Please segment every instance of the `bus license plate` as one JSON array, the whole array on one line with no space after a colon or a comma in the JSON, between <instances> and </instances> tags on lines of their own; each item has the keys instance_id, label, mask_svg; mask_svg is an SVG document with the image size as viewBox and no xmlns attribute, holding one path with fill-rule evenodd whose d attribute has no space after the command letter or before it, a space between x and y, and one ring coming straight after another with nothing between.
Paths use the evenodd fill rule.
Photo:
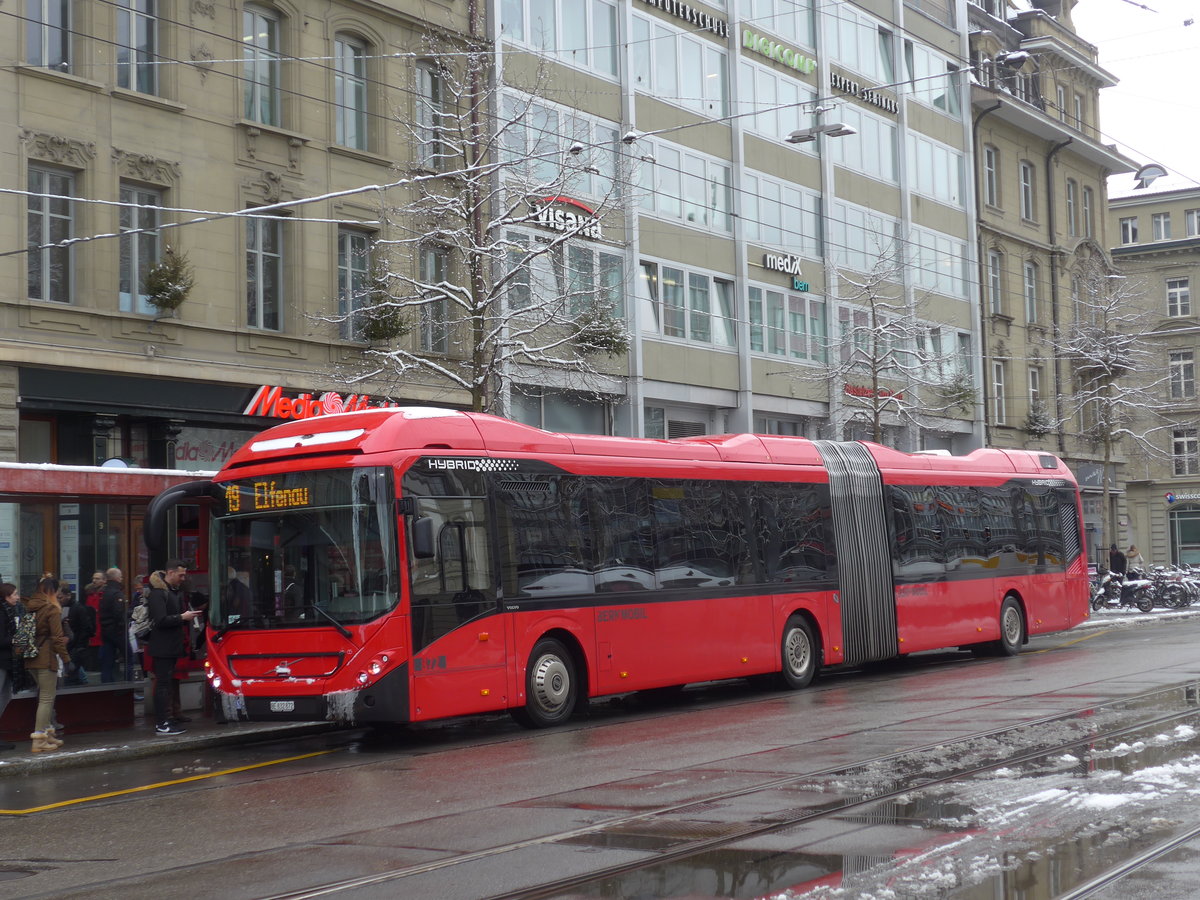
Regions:
<instances>
[{"instance_id":1,"label":"bus license plate","mask_svg":"<svg viewBox=\"0 0 1200 900\"><path fill-rule=\"evenodd\" d=\"M270 712L277 713L294 712L295 708L295 700L275 700L270 702Z\"/></svg>"}]
</instances>

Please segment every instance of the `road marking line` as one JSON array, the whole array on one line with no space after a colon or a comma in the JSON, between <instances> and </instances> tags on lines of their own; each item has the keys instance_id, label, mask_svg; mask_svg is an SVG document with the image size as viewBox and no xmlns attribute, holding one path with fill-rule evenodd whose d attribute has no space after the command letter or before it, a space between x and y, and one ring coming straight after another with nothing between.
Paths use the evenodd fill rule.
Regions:
<instances>
[{"instance_id":1,"label":"road marking line","mask_svg":"<svg viewBox=\"0 0 1200 900\"><path fill-rule=\"evenodd\" d=\"M336 752L336 750L324 750L305 754L207 773L190 776L183 778L72 799L21 810L0 809L0 815L22 815L44 811L136 793L143 792L243 772L274 765L307 759Z\"/></svg>"},{"instance_id":2,"label":"road marking line","mask_svg":"<svg viewBox=\"0 0 1200 900\"><path fill-rule=\"evenodd\" d=\"M1107 628L1074 639L1045 649L1033 651L1029 655L1036 655L1042 653L1048 652L1066 647L1107 634L1115 629Z\"/></svg>"}]
</instances>

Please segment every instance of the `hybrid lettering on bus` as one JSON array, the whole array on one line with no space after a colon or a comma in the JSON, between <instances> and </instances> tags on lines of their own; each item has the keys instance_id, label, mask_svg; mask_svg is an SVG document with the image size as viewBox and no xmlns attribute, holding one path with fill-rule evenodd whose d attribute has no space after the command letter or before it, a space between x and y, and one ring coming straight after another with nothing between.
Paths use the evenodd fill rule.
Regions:
<instances>
[{"instance_id":1,"label":"hybrid lettering on bus","mask_svg":"<svg viewBox=\"0 0 1200 900\"><path fill-rule=\"evenodd\" d=\"M964 456L906 454L873 444L744 434L661 440L551 433L488 415L414 407L356 411L277 425L241 447L215 479L171 488L151 504L146 533L160 531L169 505L188 495L212 499L208 676L232 717L402 723L507 709L530 727L562 723L590 697L743 676L803 688L825 667L852 666L933 648L968 647L982 653L1017 654L1030 635L1068 629L1087 617L1089 606L1078 488L1068 468L1052 454L983 449Z\"/></svg>"}]
</instances>

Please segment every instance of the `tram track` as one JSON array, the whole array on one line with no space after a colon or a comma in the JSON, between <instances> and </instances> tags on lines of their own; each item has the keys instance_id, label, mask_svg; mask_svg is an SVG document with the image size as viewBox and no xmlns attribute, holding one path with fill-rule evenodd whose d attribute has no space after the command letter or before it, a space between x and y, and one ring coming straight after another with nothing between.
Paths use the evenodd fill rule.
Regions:
<instances>
[{"instance_id":1,"label":"tram track","mask_svg":"<svg viewBox=\"0 0 1200 900\"><path fill-rule=\"evenodd\" d=\"M739 788L610 819L593 824L435 860L264 897L260 900L302 900L364 890L487 860L534 847L557 844L577 846L615 833L654 835L653 822L688 811L821 780L848 779L874 768L902 771L907 760L916 772L882 788L814 810L726 825L711 836L681 842L655 851L653 856L490 895L495 900L539 900L566 895L590 885L725 848L747 839L778 833L898 798L919 790L923 791L1112 741L1146 730L1188 722L1200 727L1200 687L1190 684L1158 689L1105 704L1091 705L1012 726L981 731L957 739L866 759L849 766L839 766L773 778ZM970 745L994 741L998 752L1004 747L1003 738L1020 732L1025 742L1034 730L1078 722L1077 734L984 762L952 768L937 776L922 776L923 757L935 750L949 756L957 747L967 756ZM1184 708L1155 715L1142 715L1113 727L1096 727L1105 715L1119 715L1150 699L1183 693ZM1128 864L1136 869L1200 833L1200 826L1180 840L1166 841L1157 854ZM671 833L669 824L658 833Z\"/></svg>"}]
</instances>

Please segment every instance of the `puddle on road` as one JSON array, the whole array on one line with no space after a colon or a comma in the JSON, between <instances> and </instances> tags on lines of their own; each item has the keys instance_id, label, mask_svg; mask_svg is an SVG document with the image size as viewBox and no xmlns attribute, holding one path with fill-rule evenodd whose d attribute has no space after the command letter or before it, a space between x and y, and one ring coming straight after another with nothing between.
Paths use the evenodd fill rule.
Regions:
<instances>
[{"instance_id":1,"label":"puddle on road","mask_svg":"<svg viewBox=\"0 0 1200 900\"><path fill-rule=\"evenodd\" d=\"M1096 742L928 788L913 787L900 797L859 806L809 822L770 827L790 812L796 818L825 804L780 809L782 791L764 792L758 816L747 815L747 797L739 797L738 821L720 821L720 803L699 804L609 831L576 836L569 843L581 848L676 852L688 844L748 833L734 843L603 879L560 896L574 898L772 898L776 900L832 900L849 896L973 900L1052 900L1196 825L1200 817L1200 720L1199 715ZM909 768L894 760L884 768L865 766L791 786L814 795L840 795L840 805L903 784L897 774ZM1197 692L1180 690L1169 698L1159 696L1127 705L1127 709L1195 709ZM959 772L1003 749L988 743L967 754L953 747ZM1010 738L1007 759L1024 755L1026 745ZM922 776L940 775L936 758ZM1115 709L1108 706L1096 716L1106 720ZM1102 730L1094 720L1085 730ZM1057 738L1065 738L1059 721Z\"/></svg>"}]
</instances>

